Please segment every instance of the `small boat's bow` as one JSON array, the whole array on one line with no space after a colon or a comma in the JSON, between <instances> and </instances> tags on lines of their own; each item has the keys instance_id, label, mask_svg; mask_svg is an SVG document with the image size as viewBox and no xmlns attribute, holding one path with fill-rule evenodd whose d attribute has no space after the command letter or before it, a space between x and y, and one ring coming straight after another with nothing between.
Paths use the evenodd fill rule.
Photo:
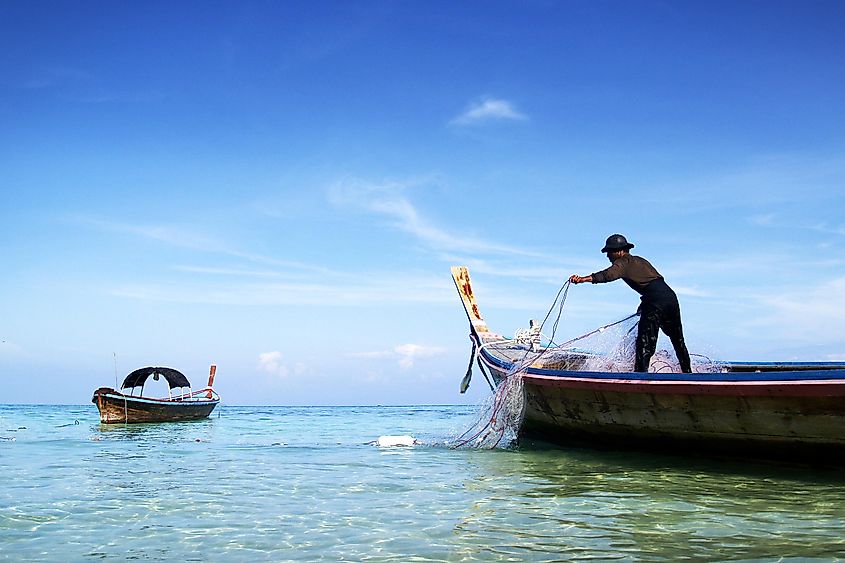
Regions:
<instances>
[{"instance_id":1,"label":"small boat's bow","mask_svg":"<svg viewBox=\"0 0 845 563\"><path fill-rule=\"evenodd\" d=\"M529 320L529 328L520 330L515 338L507 338L490 330L480 311L472 286L468 269L463 266L452 266L452 276L470 325L470 339L472 343L472 353L468 371L461 385L461 393L465 391L469 383L473 363L477 358L477 365L489 382L488 370L496 386L519 366L529 366L533 360L546 353L540 342L540 327L535 320ZM583 355L568 351L558 353L559 360L568 366L583 363Z\"/></svg>"},{"instance_id":2,"label":"small boat's bow","mask_svg":"<svg viewBox=\"0 0 845 563\"><path fill-rule=\"evenodd\" d=\"M471 326L472 334L475 338L480 340L482 334L485 339L496 338L489 330L486 322L483 318L481 314L476 301L471 283L470 276L467 268L463 266L453 266L451 269L452 276Z\"/></svg>"},{"instance_id":3,"label":"small boat's bow","mask_svg":"<svg viewBox=\"0 0 845 563\"><path fill-rule=\"evenodd\" d=\"M464 309L470 324L470 332L469 337L472 343L472 350L468 368L460 386L460 392L464 393L468 388L472 374L473 363L477 360L479 368L482 372L493 390L495 386L490 380L478 356L479 351L494 343L503 343L507 340L500 335L491 332L481 314L474 295L468 268L463 266L453 266L451 269L452 277L461 300ZM494 376L494 379L498 385L498 378Z\"/></svg>"}]
</instances>

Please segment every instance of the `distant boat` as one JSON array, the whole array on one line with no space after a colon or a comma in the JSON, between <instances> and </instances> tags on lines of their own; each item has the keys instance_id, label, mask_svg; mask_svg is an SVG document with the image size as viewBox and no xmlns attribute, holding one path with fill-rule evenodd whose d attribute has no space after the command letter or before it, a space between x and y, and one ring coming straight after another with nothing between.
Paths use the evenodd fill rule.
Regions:
<instances>
[{"instance_id":1,"label":"distant boat","mask_svg":"<svg viewBox=\"0 0 845 563\"><path fill-rule=\"evenodd\" d=\"M717 364L718 372L685 374L589 371L590 353L581 350L539 346L539 340L509 339L490 331L480 313L472 289L468 270L464 267L452 267L452 275L470 322L470 337L477 350L477 363L492 385L499 389L512 372L522 373L523 412L519 435L556 443L687 451L706 451L767 458L808 459L845 462L845 362L729 362ZM463 393L471 375L470 371L462 384Z\"/></svg>"},{"instance_id":2,"label":"distant boat","mask_svg":"<svg viewBox=\"0 0 845 563\"><path fill-rule=\"evenodd\" d=\"M128 423L161 422L201 419L208 417L220 401L220 396L212 389L217 366L211 364L207 387L192 392L190 383L184 374L174 369L165 367L147 367L138 369L129 374L124 380L120 391L107 387L101 387L94 392L92 402L97 405L102 423ZM143 397L143 386L151 375L155 381L163 376L168 383L168 397L164 398ZM172 394L173 389L188 389L188 393ZM133 393L140 387L138 394ZM128 394L122 391L128 390Z\"/></svg>"}]
</instances>

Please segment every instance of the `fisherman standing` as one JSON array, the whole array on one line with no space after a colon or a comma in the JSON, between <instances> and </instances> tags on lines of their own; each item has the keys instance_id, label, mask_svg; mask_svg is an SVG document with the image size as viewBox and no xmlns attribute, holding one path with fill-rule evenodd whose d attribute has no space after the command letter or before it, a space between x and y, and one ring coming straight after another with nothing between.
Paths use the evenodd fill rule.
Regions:
<instances>
[{"instance_id":1,"label":"fisherman standing","mask_svg":"<svg viewBox=\"0 0 845 563\"><path fill-rule=\"evenodd\" d=\"M630 254L629 250L634 247L623 235L614 234L607 238L605 245L601 252L606 253L612 265L606 269L585 277L573 275L569 278L570 282L576 284L587 282L596 283L607 283L621 278L633 289L641 295L640 316L636 346L635 372L647 372L651 358L655 351L660 328L670 338L683 373L691 373L690 357L684 340L678 299L676 295L653 266L644 258Z\"/></svg>"}]
</instances>

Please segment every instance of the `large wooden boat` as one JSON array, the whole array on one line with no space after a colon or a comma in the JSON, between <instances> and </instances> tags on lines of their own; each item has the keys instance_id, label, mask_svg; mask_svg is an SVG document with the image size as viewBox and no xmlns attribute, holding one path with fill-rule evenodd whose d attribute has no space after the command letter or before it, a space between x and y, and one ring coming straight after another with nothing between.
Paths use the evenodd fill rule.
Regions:
<instances>
[{"instance_id":1,"label":"large wooden boat","mask_svg":"<svg viewBox=\"0 0 845 563\"><path fill-rule=\"evenodd\" d=\"M845 459L845 362L763 362L720 362L703 373L639 373L628 371L591 371L589 352L538 345L538 339L509 339L491 332L478 309L466 267L452 267L452 275L471 325L470 334L478 366L496 389L516 375L522 378L523 410L519 435L561 444L703 451L798 460L811 459L842 463ZM461 391L468 385L469 370Z\"/></svg>"},{"instance_id":2,"label":"large wooden boat","mask_svg":"<svg viewBox=\"0 0 845 563\"><path fill-rule=\"evenodd\" d=\"M217 366L211 364L207 387L192 392L190 382L182 373L172 368L160 367L147 367L138 369L126 376L120 391L107 387L101 387L94 392L92 402L97 405L102 423L134 423L179 421L207 418L220 401L220 396L212 389ZM150 375L156 380L163 376L168 384L168 397L164 398L143 397L143 387ZM185 393L173 394L173 389L187 389ZM135 389L140 389L136 396Z\"/></svg>"}]
</instances>

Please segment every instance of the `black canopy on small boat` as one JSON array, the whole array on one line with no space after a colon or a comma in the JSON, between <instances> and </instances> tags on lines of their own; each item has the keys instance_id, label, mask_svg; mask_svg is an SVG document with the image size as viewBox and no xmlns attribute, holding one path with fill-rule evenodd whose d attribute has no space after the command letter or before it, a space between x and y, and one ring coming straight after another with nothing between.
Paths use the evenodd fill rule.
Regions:
<instances>
[{"instance_id":1,"label":"black canopy on small boat","mask_svg":"<svg viewBox=\"0 0 845 563\"><path fill-rule=\"evenodd\" d=\"M171 389L179 387L190 387L190 383L184 374L174 369L165 367L146 367L135 370L124 379L121 389L134 388L134 387L143 386L149 376L158 374L165 377Z\"/></svg>"}]
</instances>

